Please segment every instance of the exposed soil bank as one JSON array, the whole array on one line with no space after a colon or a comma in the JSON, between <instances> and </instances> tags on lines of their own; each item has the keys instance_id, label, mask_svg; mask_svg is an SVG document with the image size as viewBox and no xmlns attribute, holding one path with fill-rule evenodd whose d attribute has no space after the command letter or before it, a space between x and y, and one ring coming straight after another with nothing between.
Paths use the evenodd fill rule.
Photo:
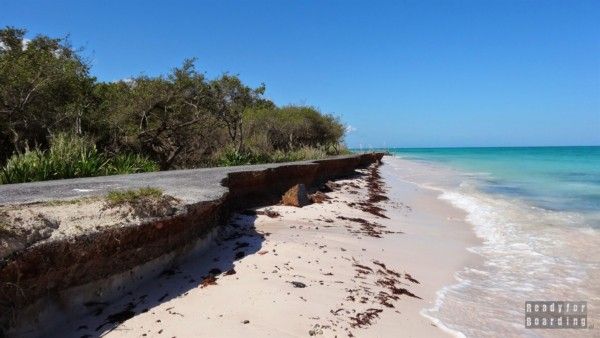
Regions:
<instances>
[{"instance_id":1,"label":"exposed soil bank","mask_svg":"<svg viewBox=\"0 0 600 338\"><path fill-rule=\"evenodd\" d=\"M0 322L4 328L19 322L19 315L25 308L42 299L55 298L62 291L123 273L145 263L175 251L189 250L196 241L205 236L228 219L232 211L277 202L285 190L299 182L312 187L327 180L347 176L353 173L355 169L381 160L383 153L374 153L308 162L277 165L264 169L241 171L233 169L221 184L227 188L221 196L183 205L185 210L173 216L153 220L133 226L118 227L53 241L41 242L13 253L0 262ZM198 186L207 182L197 181ZM189 201L189 197L182 200Z\"/></svg>"}]
</instances>

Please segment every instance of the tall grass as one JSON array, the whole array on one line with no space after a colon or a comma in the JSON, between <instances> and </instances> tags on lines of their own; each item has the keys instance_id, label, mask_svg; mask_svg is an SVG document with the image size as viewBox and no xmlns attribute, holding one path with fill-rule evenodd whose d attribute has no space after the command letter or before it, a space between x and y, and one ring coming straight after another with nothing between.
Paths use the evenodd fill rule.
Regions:
<instances>
[{"instance_id":1,"label":"tall grass","mask_svg":"<svg viewBox=\"0 0 600 338\"><path fill-rule=\"evenodd\" d=\"M48 161L44 160L45 156L43 151L37 150L28 151L23 154L14 155L8 159L7 163L0 171L0 183L11 183L35 181L39 181L49 179L48 177L51 177L51 169L49 168Z\"/></svg>"},{"instance_id":2,"label":"tall grass","mask_svg":"<svg viewBox=\"0 0 600 338\"><path fill-rule=\"evenodd\" d=\"M51 174L56 178L62 178L83 177L96 176L102 172L108 160L99 152L96 147L90 140L80 137L73 136L65 134L59 134L51 140L51 146L47 152L42 156L41 160L47 164L51 170Z\"/></svg>"},{"instance_id":3,"label":"tall grass","mask_svg":"<svg viewBox=\"0 0 600 338\"><path fill-rule=\"evenodd\" d=\"M220 166L231 166L246 165L269 162L268 157L265 155L260 154L250 151L240 152L234 149L228 148L221 152L221 153L218 157L217 164Z\"/></svg>"},{"instance_id":4,"label":"tall grass","mask_svg":"<svg viewBox=\"0 0 600 338\"><path fill-rule=\"evenodd\" d=\"M124 154L119 154L113 157L108 161L104 167L105 171L105 175L125 174L132 173L147 172L158 171L159 167L156 163L150 160L146 157L142 155L138 154L131 154L128 153Z\"/></svg>"},{"instance_id":5,"label":"tall grass","mask_svg":"<svg viewBox=\"0 0 600 338\"><path fill-rule=\"evenodd\" d=\"M157 164L147 158L140 155L121 154L111 158L99 152L93 143L88 139L66 134L59 134L52 138L50 148L45 151L37 149L29 150L22 154L16 154L9 158L5 166L0 169L0 184L30 182L57 179L98 176L153 171L159 170Z\"/></svg>"},{"instance_id":6,"label":"tall grass","mask_svg":"<svg viewBox=\"0 0 600 338\"><path fill-rule=\"evenodd\" d=\"M220 166L231 166L255 164L266 163L275 163L322 159L332 154L321 148L310 147L303 147L295 150L287 151L277 150L269 152L261 152L254 150L249 150L241 153L232 149L228 149L222 152L218 157L217 164ZM344 149L341 153L345 154L347 153Z\"/></svg>"},{"instance_id":7,"label":"tall grass","mask_svg":"<svg viewBox=\"0 0 600 338\"><path fill-rule=\"evenodd\" d=\"M271 154L271 162L278 162L276 163L285 162L289 162L305 160L312 160L321 159L327 157L327 152L323 150L318 148L308 147L305 147L294 150L285 152L281 151L276 151Z\"/></svg>"}]
</instances>

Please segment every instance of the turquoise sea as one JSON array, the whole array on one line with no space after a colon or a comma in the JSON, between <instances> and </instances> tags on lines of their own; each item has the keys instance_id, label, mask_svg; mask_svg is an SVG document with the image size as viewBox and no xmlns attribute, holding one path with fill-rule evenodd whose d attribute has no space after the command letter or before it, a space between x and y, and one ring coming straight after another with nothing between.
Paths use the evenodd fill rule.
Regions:
<instances>
[{"instance_id":1,"label":"turquoise sea","mask_svg":"<svg viewBox=\"0 0 600 338\"><path fill-rule=\"evenodd\" d=\"M536 206L553 210L575 211L585 213L590 212L595 213L600 211L600 146L583 146L579 147L513 147L467 148L433 148L389 149L393 154L406 159L436 162L467 171L487 175L480 185L483 190L490 193L520 198ZM600 227L599 223L588 224L595 227Z\"/></svg>"},{"instance_id":2,"label":"turquoise sea","mask_svg":"<svg viewBox=\"0 0 600 338\"><path fill-rule=\"evenodd\" d=\"M386 149L395 156L387 160L387 164L401 168L411 167L411 174L406 179L418 185L439 191L439 198L465 211L465 219L483 243L468 250L482 258L482 265L469 266L455 274L457 283L439 290L436 305L423 313L458 336L521 336L534 337L557 336L595 336L600 331L528 330L523 326L525 300L555 300L588 301L589 321L600 327L600 147L576 147L462 148Z\"/></svg>"}]
</instances>

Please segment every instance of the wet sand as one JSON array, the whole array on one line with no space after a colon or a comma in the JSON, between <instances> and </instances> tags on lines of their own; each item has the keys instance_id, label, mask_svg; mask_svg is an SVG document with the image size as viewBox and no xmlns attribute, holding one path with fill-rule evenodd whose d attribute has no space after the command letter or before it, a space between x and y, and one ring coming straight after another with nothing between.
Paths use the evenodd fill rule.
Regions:
<instances>
[{"instance_id":1,"label":"wet sand","mask_svg":"<svg viewBox=\"0 0 600 338\"><path fill-rule=\"evenodd\" d=\"M236 215L207 250L163 272L150 282L130 291L120 301L113 304L88 304L89 311L78 318L72 318L51 334L64 337L157 337L297 337L301 336L348 337L431 337L448 335L444 330L420 313L422 309L434 307L437 290L454 281L453 274L467 264L476 264L478 258L465 249L477 242L471 228L463 222L464 214L437 198L437 193L400 180L393 168L384 164L377 172L366 170L359 177L335 182L325 201L300 208L277 206L245 211Z\"/></svg>"}]
</instances>

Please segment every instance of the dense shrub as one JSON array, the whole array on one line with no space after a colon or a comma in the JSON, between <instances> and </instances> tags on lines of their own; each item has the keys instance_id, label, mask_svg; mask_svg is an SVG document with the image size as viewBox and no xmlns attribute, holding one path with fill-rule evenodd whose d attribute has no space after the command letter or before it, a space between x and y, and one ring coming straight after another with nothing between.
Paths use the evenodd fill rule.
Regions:
<instances>
[{"instance_id":1,"label":"dense shrub","mask_svg":"<svg viewBox=\"0 0 600 338\"><path fill-rule=\"evenodd\" d=\"M323 149L322 148L308 147L303 147L298 149L286 151L280 150L276 150L266 153L259 153L251 151L248 151L241 153L235 150L230 150L220 153L215 164L221 166L230 166L254 164L265 163L275 163L322 159L332 155ZM336 154L337 155L351 153L345 148L340 148Z\"/></svg>"},{"instance_id":2,"label":"dense shrub","mask_svg":"<svg viewBox=\"0 0 600 338\"><path fill-rule=\"evenodd\" d=\"M339 148L344 135L344 127L338 118L331 115L323 114L316 108L308 106L286 106L281 108L263 109L249 109L245 117L249 126L249 131L252 135L251 140L261 142L275 150L289 151L307 147L318 148L326 151Z\"/></svg>"},{"instance_id":3,"label":"dense shrub","mask_svg":"<svg viewBox=\"0 0 600 338\"><path fill-rule=\"evenodd\" d=\"M320 159L324 158L328 156L324 150L317 148L308 147L304 147L299 149L288 151L284 151L278 150L274 151L271 157L271 162L288 162L306 160L311 160Z\"/></svg>"},{"instance_id":4,"label":"dense shrub","mask_svg":"<svg viewBox=\"0 0 600 338\"><path fill-rule=\"evenodd\" d=\"M109 160L104 167L104 171L106 175L124 174L146 172L158 171L159 167L156 163L140 154L136 154L122 153L124 154L119 154Z\"/></svg>"},{"instance_id":5,"label":"dense shrub","mask_svg":"<svg viewBox=\"0 0 600 338\"><path fill-rule=\"evenodd\" d=\"M22 154L17 154L10 157L6 164L0 171L0 183L17 183L59 179L144 172L158 170L157 164L140 155L121 154L113 158L108 158L99 152L93 142L84 138L65 134L60 134L51 139L51 144L48 150L44 151L39 149L29 150Z\"/></svg>"},{"instance_id":6,"label":"dense shrub","mask_svg":"<svg viewBox=\"0 0 600 338\"><path fill-rule=\"evenodd\" d=\"M99 82L90 73L90 66L66 38L55 38L39 35L25 43L26 30L8 27L0 30L0 183L26 182L60 178L81 177L220 165L235 165L313 159L343 152L344 126L337 117L323 113L311 106L288 106L278 107L264 96L265 86L249 87L238 76L227 74L208 80L203 72L196 70L194 59L188 59L165 75L133 77L127 80L114 82Z\"/></svg>"},{"instance_id":7,"label":"dense shrub","mask_svg":"<svg viewBox=\"0 0 600 338\"><path fill-rule=\"evenodd\" d=\"M247 151L241 152L236 149L230 148L226 148L224 151L219 153L217 157L216 165L221 166L229 166L246 165L270 162L270 158L266 155L262 155L251 151Z\"/></svg>"},{"instance_id":8,"label":"dense shrub","mask_svg":"<svg viewBox=\"0 0 600 338\"><path fill-rule=\"evenodd\" d=\"M4 184L47 180L52 176L50 168L47 167L47 161L44 160L44 152L37 150L38 149L21 154L13 155L7 162L0 172L0 183Z\"/></svg>"}]
</instances>

